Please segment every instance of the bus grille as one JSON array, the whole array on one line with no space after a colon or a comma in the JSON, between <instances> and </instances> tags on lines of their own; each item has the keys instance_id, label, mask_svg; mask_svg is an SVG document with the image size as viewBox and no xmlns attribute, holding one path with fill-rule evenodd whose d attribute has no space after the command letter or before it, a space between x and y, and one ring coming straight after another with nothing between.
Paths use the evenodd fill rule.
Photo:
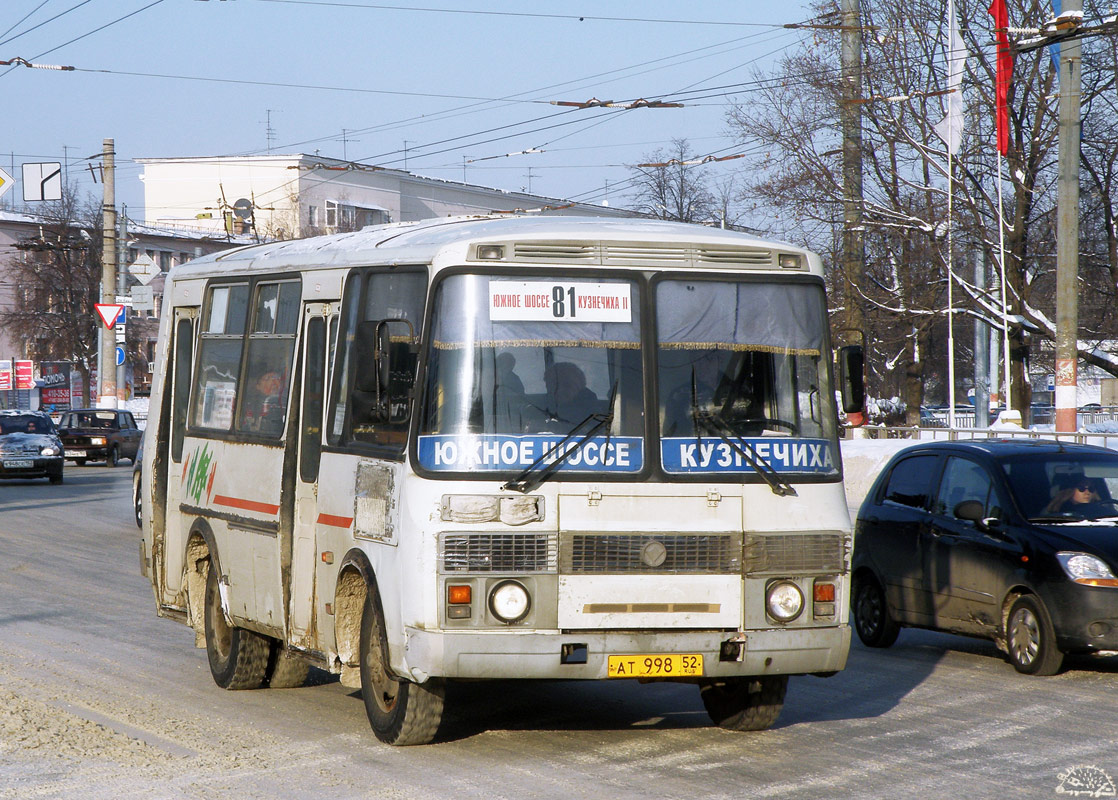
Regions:
<instances>
[{"instance_id":1,"label":"bus grille","mask_svg":"<svg viewBox=\"0 0 1118 800\"><path fill-rule=\"evenodd\" d=\"M746 574L778 573L783 574L822 573L838 573L844 570L845 560L844 537L837 533L791 533L787 534L749 534L746 538L744 554L744 570Z\"/></svg>"},{"instance_id":2,"label":"bus grille","mask_svg":"<svg viewBox=\"0 0 1118 800\"><path fill-rule=\"evenodd\" d=\"M738 574L741 569L741 535L736 533L718 534L640 534L587 533L566 535L562 540L560 551L560 571L571 574L602 573L643 574Z\"/></svg>"},{"instance_id":3,"label":"bus grille","mask_svg":"<svg viewBox=\"0 0 1118 800\"><path fill-rule=\"evenodd\" d=\"M525 533L507 534L488 533L450 534L442 534L440 559L444 572L464 573L487 572L554 572L556 568L556 551L554 535Z\"/></svg>"}]
</instances>

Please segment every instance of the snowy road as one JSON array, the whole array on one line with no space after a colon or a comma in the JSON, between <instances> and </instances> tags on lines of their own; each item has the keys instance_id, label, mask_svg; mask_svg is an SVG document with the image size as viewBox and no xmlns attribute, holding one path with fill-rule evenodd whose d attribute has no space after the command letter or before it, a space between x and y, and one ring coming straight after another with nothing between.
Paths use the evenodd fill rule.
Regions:
<instances>
[{"instance_id":1,"label":"snowy road","mask_svg":"<svg viewBox=\"0 0 1118 800\"><path fill-rule=\"evenodd\" d=\"M360 696L319 671L303 689L227 692L216 687L189 628L155 617L151 588L138 573L137 531L129 516L130 468L68 467L65 484L0 482L0 798L73 798L80 800L143 798L576 798L909 797L1054 797L1068 773L1118 776L1118 749L1113 736L1118 662L1070 658L1069 669L1054 678L1032 679L1017 675L988 642L906 630L892 650L871 652L855 644L847 670L832 679L793 678L783 715L771 731L734 735L711 727L694 687L673 684L481 683L452 686L452 716L446 738L428 747L396 749L379 744L369 732Z\"/></svg>"}]
</instances>

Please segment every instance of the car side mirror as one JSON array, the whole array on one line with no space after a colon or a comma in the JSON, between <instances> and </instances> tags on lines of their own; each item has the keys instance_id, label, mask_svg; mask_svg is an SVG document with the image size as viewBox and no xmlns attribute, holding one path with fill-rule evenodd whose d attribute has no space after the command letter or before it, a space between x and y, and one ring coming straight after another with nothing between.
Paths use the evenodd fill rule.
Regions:
<instances>
[{"instance_id":1,"label":"car side mirror","mask_svg":"<svg viewBox=\"0 0 1118 800\"><path fill-rule=\"evenodd\" d=\"M956 505L953 511L955 518L974 522L979 529L987 533L999 533L1003 523L998 517L983 517L985 509L981 502L974 500L967 500Z\"/></svg>"}]
</instances>

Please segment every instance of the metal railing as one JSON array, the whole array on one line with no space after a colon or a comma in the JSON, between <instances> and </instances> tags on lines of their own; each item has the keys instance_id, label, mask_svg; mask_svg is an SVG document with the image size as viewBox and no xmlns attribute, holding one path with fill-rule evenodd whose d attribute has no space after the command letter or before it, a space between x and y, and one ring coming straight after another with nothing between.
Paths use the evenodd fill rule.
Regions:
<instances>
[{"instance_id":1,"label":"metal railing","mask_svg":"<svg viewBox=\"0 0 1118 800\"><path fill-rule=\"evenodd\" d=\"M1095 445L1118 450L1118 433L1105 433L1089 432L1081 430L1073 433L1058 433L1050 431L956 427L955 429L935 427L905 427L867 426L858 429L857 437L871 440L886 439L909 439L925 441L951 441L996 438L1029 439L1050 440ZM844 429L844 438L853 439L852 429Z\"/></svg>"}]
</instances>

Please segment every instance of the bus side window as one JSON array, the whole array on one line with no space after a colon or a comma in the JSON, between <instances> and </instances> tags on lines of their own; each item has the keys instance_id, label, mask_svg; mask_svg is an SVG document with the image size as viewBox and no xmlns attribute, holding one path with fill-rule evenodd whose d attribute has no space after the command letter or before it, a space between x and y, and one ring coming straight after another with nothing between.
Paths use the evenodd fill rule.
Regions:
<instances>
[{"instance_id":1,"label":"bus side window","mask_svg":"<svg viewBox=\"0 0 1118 800\"><path fill-rule=\"evenodd\" d=\"M237 431L277 436L283 433L288 398L300 298L300 283L296 281L258 283L254 303L251 328L249 334L243 388L238 409Z\"/></svg>"},{"instance_id":2,"label":"bus side window","mask_svg":"<svg viewBox=\"0 0 1118 800\"><path fill-rule=\"evenodd\" d=\"M197 360L196 387L191 420L193 425L208 429L231 430L234 404L236 400L250 286L246 283L215 286L211 288L201 324Z\"/></svg>"}]
</instances>

